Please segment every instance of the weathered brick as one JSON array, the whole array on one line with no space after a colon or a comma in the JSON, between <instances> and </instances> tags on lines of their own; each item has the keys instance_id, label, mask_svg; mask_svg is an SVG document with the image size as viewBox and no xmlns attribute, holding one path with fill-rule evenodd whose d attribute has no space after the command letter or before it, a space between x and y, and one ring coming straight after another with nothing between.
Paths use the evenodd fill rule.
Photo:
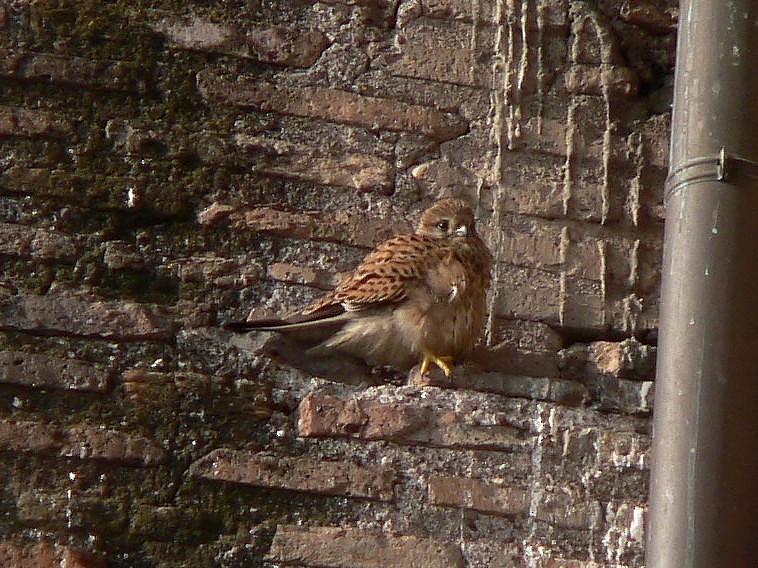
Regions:
<instances>
[{"instance_id":1,"label":"weathered brick","mask_svg":"<svg viewBox=\"0 0 758 568\"><path fill-rule=\"evenodd\" d=\"M598 435L596 446L597 450L597 458L601 467L611 467L619 469L630 469L647 470L650 465L650 458L651 436L630 431L601 431Z\"/></svg>"},{"instance_id":2,"label":"weathered brick","mask_svg":"<svg viewBox=\"0 0 758 568\"><path fill-rule=\"evenodd\" d=\"M511 320L497 318L492 331L492 343L507 343L524 352L544 352L551 353L559 351L563 346L563 340L560 334L551 327L543 323L525 320Z\"/></svg>"},{"instance_id":3,"label":"weathered brick","mask_svg":"<svg viewBox=\"0 0 758 568\"><path fill-rule=\"evenodd\" d=\"M339 280L333 272L320 269L294 265L289 263L273 263L268 268L267 274L271 278L284 282L296 284L301 284L318 288L325 290L331 290L338 284Z\"/></svg>"},{"instance_id":4,"label":"weathered brick","mask_svg":"<svg viewBox=\"0 0 758 568\"><path fill-rule=\"evenodd\" d=\"M568 91L575 94L583 94L613 96L617 96L625 98L635 98L639 89L639 79L637 73L632 68L612 65L574 65L569 68L566 80L566 86Z\"/></svg>"},{"instance_id":5,"label":"weathered brick","mask_svg":"<svg viewBox=\"0 0 758 568\"><path fill-rule=\"evenodd\" d=\"M146 70L132 63L121 61L99 61L77 57L56 55L44 53L26 52L9 49L0 49L0 77L48 82L53 84L68 85L113 91L144 92L147 88L146 78L150 76Z\"/></svg>"},{"instance_id":6,"label":"weathered brick","mask_svg":"<svg viewBox=\"0 0 758 568\"><path fill-rule=\"evenodd\" d=\"M495 37L493 28L473 28L471 24L453 21L446 21L430 18L417 18L406 23L400 29L398 41L401 57L387 65L390 72L396 75L478 87L489 87L493 79L488 56L494 53L494 43ZM476 53L470 49L471 39L473 33L477 34L478 49Z\"/></svg>"},{"instance_id":7,"label":"weathered brick","mask_svg":"<svg viewBox=\"0 0 758 568\"><path fill-rule=\"evenodd\" d=\"M64 171L41 168L30 168L13 166L0 173L0 187L12 193L27 194L40 198L47 197L63 198L77 204L103 210L133 210L139 198L145 191L144 181L133 177L111 176L96 176L86 177ZM96 186L99 191L92 191Z\"/></svg>"},{"instance_id":8,"label":"weathered brick","mask_svg":"<svg viewBox=\"0 0 758 568\"><path fill-rule=\"evenodd\" d=\"M372 69L355 79L354 86L363 94L383 98L395 99L422 106L435 108L444 112L460 113L466 119L480 116L489 109L489 94L484 90L469 86L435 82L393 75L384 69Z\"/></svg>"},{"instance_id":9,"label":"weathered brick","mask_svg":"<svg viewBox=\"0 0 758 568\"><path fill-rule=\"evenodd\" d=\"M208 480L229 482L305 492L387 501L393 499L394 473L390 469L375 465L368 467L349 462L330 462L304 457L287 457L227 449L216 449L193 464L190 471L192 476Z\"/></svg>"},{"instance_id":10,"label":"weathered brick","mask_svg":"<svg viewBox=\"0 0 758 568\"><path fill-rule=\"evenodd\" d=\"M327 568L417 568L422 567L449 568L463 568L464 561L460 548L455 544L431 538L407 535L397 535L353 528L323 527L306 527L291 525L278 525L268 556L270 561L284 563L288 565L297 564Z\"/></svg>"},{"instance_id":11,"label":"weathered brick","mask_svg":"<svg viewBox=\"0 0 758 568\"><path fill-rule=\"evenodd\" d=\"M54 260L70 262L76 259L77 253L77 247L75 241L69 236L55 231L29 226L0 222L0 254L13 256L28 257L41 260Z\"/></svg>"},{"instance_id":12,"label":"weathered brick","mask_svg":"<svg viewBox=\"0 0 758 568\"><path fill-rule=\"evenodd\" d=\"M257 172L309 181L325 185L333 185L353 188L362 191L377 191L381 193L391 193L394 186L395 167L385 160L371 155L348 152L338 156L324 155L320 149L306 145L280 142L273 143L262 137L239 134L234 139L242 149L266 152L270 158L254 166Z\"/></svg>"},{"instance_id":13,"label":"weathered brick","mask_svg":"<svg viewBox=\"0 0 758 568\"><path fill-rule=\"evenodd\" d=\"M638 379L642 380L654 378L655 372L656 355L657 351L655 347L640 343L636 338L631 338L618 342L607 342L603 341L590 343L588 349L590 371L622 378Z\"/></svg>"},{"instance_id":14,"label":"weathered brick","mask_svg":"<svg viewBox=\"0 0 758 568\"><path fill-rule=\"evenodd\" d=\"M110 381L110 371L103 366L71 358L57 358L49 354L24 353L19 351L3 350L0 353L0 383L14 384L38 388L48 388L83 391L104 392L108 390Z\"/></svg>"},{"instance_id":15,"label":"weathered brick","mask_svg":"<svg viewBox=\"0 0 758 568\"><path fill-rule=\"evenodd\" d=\"M205 98L241 107L330 121L364 127L373 130L383 130L417 132L439 141L452 139L466 132L467 125L459 116L440 112L432 108L409 104L394 100L365 96L337 89L322 87L291 87L259 81L229 81L202 70L197 77L198 87Z\"/></svg>"},{"instance_id":16,"label":"weathered brick","mask_svg":"<svg viewBox=\"0 0 758 568\"><path fill-rule=\"evenodd\" d=\"M469 509L483 513L510 516L525 516L529 513L530 497L529 492L523 489L509 486L502 482L488 481L477 479L453 477L435 477L429 480L428 490L430 502L435 505Z\"/></svg>"},{"instance_id":17,"label":"weathered brick","mask_svg":"<svg viewBox=\"0 0 758 568\"><path fill-rule=\"evenodd\" d=\"M493 423L485 424L473 422L468 416L453 409L435 408L430 403L408 398L417 389L412 389L393 400L388 400L378 391L362 399L329 395L309 394L301 403L298 410L298 427L300 435L306 437L353 437L366 440L386 439L404 444L464 448L476 448L498 450L520 449L525 443L518 429L512 426Z\"/></svg>"},{"instance_id":18,"label":"weathered brick","mask_svg":"<svg viewBox=\"0 0 758 568\"><path fill-rule=\"evenodd\" d=\"M249 258L244 256L237 258L224 258L210 254L206 255L194 255L190 257L182 258L167 263L161 268L172 277L182 282L194 282L212 284L221 288L236 286L240 284L249 285L261 279L264 275L264 269L260 264Z\"/></svg>"},{"instance_id":19,"label":"weathered brick","mask_svg":"<svg viewBox=\"0 0 758 568\"><path fill-rule=\"evenodd\" d=\"M534 512L535 518L545 521L555 526L572 529L588 529L598 526L602 517L600 501L586 499L569 491L565 492L542 493Z\"/></svg>"},{"instance_id":20,"label":"weathered brick","mask_svg":"<svg viewBox=\"0 0 758 568\"><path fill-rule=\"evenodd\" d=\"M622 4L619 11L620 18L630 24L648 29L655 33L667 33L675 30L678 19L678 8L669 6L665 11L650 0L631 0Z\"/></svg>"},{"instance_id":21,"label":"weathered brick","mask_svg":"<svg viewBox=\"0 0 758 568\"><path fill-rule=\"evenodd\" d=\"M230 205L224 204L217 202L213 202L198 213L197 220L200 225L216 225L226 220L230 214L234 212L236 208Z\"/></svg>"},{"instance_id":22,"label":"weathered brick","mask_svg":"<svg viewBox=\"0 0 758 568\"><path fill-rule=\"evenodd\" d=\"M64 545L42 542L31 545L22 545L3 540L0 544L0 565L11 568L105 568L106 564L104 560L89 553Z\"/></svg>"},{"instance_id":23,"label":"weathered brick","mask_svg":"<svg viewBox=\"0 0 758 568\"><path fill-rule=\"evenodd\" d=\"M112 270L120 270L126 268L138 269L143 267L146 261L136 248L129 243L122 241L107 241L103 247L103 261L106 266Z\"/></svg>"},{"instance_id":24,"label":"weathered brick","mask_svg":"<svg viewBox=\"0 0 758 568\"><path fill-rule=\"evenodd\" d=\"M0 137L8 136L25 137L59 137L73 132L73 127L69 120L57 114L47 111L18 107L0 106Z\"/></svg>"},{"instance_id":25,"label":"weathered brick","mask_svg":"<svg viewBox=\"0 0 758 568\"><path fill-rule=\"evenodd\" d=\"M587 388L582 384L576 381L557 379L546 377L507 375L500 372L477 372L464 370L459 371L455 369L449 378L440 373L434 372L421 376L417 373L412 374L412 384L471 390L498 394L510 397L528 398L534 400L551 401L570 406L580 405L589 398Z\"/></svg>"},{"instance_id":26,"label":"weathered brick","mask_svg":"<svg viewBox=\"0 0 758 568\"><path fill-rule=\"evenodd\" d=\"M503 161L500 177L503 181L496 192L496 198L500 200L504 210L550 218L560 217L566 215L565 157L542 154L511 153ZM520 189L526 187L530 188L527 192Z\"/></svg>"},{"instance_id":27,"label":"weathered brick","mask_svg":"<svg viewBox=\"0 0 758 568\"><path fill-rule=\"evenodd\" d=\"M479 347L470 358L485 372L494 372L514 377L538 377L551 379L560 377L558 352L532 351L522 350L505 341L498 344L486 347ZM504 386L509 383L500 381L500 385ZM509 381L512 386L519 381ZM452 384L457 384L454 380Z\"/></svg>"},{"instance_id":28,"label":"weathered brick","mask_svg":"<svg viewBox=\"0 0 758 568\"><path fill-rule=\"evenodd\" d=\"M613 549L613 556L622 557L627 547L636 546L642 548L645 543L645 528L648 509L646 504L611 501L605 507L606 533L603 540L608 549Z\"/></svg>"},{"instance_id":29,"label":"weathered brick","mask_svg":"<svg viewBox=\"0 0 758 568\"><path fill-rule=\"evenodd\" d=\"M529 568L521 544L516 542L509 542L492 537L494 538L487 538L467 539L464 551L465 558L467 563L465 566L487 568Z\"/></svg>"},{"instance_id":30,"label":"weathered brick","mask_svg":"<svg viewBox=\"0 0 758 568\"><path fill-rule=\"evenodd\" d=\"M236 229L249 229L282 237L336 242L361 247L373 247L382 239L388 238L395 233L408 230L407 225L400 224L382 223L375 219L365 218L365 214L353 211L323 212L293 212L267 207L256 207L256 208L236 210L228 215L229 221Z\"/></svg>"},{"instance_id":31,"label":"weathered brick","mask_svg":"<svg viewBox=\"0 0 758 568\"><path fill-rule=\"evenodd\" d=\"M53 425L27 421L1 420L0 425L0 445L1 449L25 452L55 452L62 456L84 459L94 459L141 466L150 466L159 465L167 461L167 452L145 437L87 425L74 425L64 428Z\"/></svg>"},{"instance_id":32,"label":"weathered brick","mask_svg":"<svg viewBox=\"0 0 758 568\"><path fill-rule=\"evenodd\" d=\"M321 54L328 44L326 36L322 32L275 26L264 28L254 28L246 32L235 26L217 23L193 15L191 16L166 18L154 24L153 29L167 36L171 45L175 48L226 54L247 58L253 58L264 62L303 68L311 66Z\"/></svg>"},{"instance_id":33,"label":"weathered brick","mask_svg":"<svg viewBox=\"0 0 758 568\"><path fill-rule=\"evenodd\" d=\"M53 451L61 446L63 439L61 432L47 425L29 421L17 421L2 419L0 423L0 449L24 452L42 452Z\"/></svg>"},{"instance_id":34,"label":"weathered brick","mask_svg":"<svg viewBox=\"0 0 758 568\"><path fill-rule=\"evenodd\" d=\"M91 459L142 466L153 466L166 463L168 459L168 453L152 441L144 437L103 428L84 425L74 425L64 431L66 438L60 449L60 455L82 459Z\"/></svg>"},{"instance_id":35,"label":"weathered brick","mask_svg":"<svg viewBox=\"0 0 758 568\"><path fill-rule=\"evenodd\" d=\"M88 296L75 294L67 291L56 290L44 295L23 295L0 298L0 329L14 329L32 332L67 334L81 336L112 338L123 340L150 339L168 339L173 332L171 323L158 316L148 306L127 301L102 301Z\"/></svg>"},{"instance_id":36,"label":"weathered brick","mask_svg":"<svg viewBox=\"0 0 758 568\"><path fill-rule=\"evenodd\" d=\"M495 270L493 288L507 291L507 293L496 294L492 307L497 315L511 319L531 319L554 324L561 324L562 300L561 275L546 271L530 268L523 268L500 263Z\"/></svg>"}]
</instances>

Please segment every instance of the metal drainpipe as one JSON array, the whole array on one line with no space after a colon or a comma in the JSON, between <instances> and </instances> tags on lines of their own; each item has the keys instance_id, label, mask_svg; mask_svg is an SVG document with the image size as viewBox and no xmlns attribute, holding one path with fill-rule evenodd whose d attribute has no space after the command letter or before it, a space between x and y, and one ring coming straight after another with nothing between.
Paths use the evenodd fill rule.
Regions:
<instances>
[{"instance_id":1,"label":"metal drainpipe","mask_svg":"<svg viewBox=\"0 0 758 568\"><path fill-rule=\"evenodd\" d=\"M650 504L646 563L648 568L758 568L758 164L758 3L754 0L681 0L669 178L666 185L666 214L658 368L655 401Z\"/></svg>"}]
</instances>

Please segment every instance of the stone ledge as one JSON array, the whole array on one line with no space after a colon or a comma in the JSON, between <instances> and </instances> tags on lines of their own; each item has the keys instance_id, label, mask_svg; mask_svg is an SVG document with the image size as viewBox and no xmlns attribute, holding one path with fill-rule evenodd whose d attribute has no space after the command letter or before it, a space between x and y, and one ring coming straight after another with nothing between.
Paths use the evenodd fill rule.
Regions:
<instances>
[{"instance_id":1,"label":"stone ledge","mask_svg":"<svg viewBox=\"0 0 758 568\"><path fill-rule=\"evenodd\" d=\"M483 449L507 451L517 451L523 449L528 442L525 433L514 426L498 423L498 416L488 416L488 423L478 423L469 416L435 400L424 396L425 390L417 390L409 387L400 391L393 401L383 397L381 388L360 397L350 396L344 397L321 394L310 394L303 399L298 409L298 423L299 435L305 437L348 437L366 440L389 440L406 445L424 445L462 449Z\"/></svg>"}]
</instances>

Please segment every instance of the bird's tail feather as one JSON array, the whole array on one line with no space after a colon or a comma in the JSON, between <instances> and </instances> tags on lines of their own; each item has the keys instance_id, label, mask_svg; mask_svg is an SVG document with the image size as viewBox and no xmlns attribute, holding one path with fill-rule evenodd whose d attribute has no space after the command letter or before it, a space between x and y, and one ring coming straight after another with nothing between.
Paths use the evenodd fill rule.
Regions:
<instances>
[{"instance_id":1,"label":"bird's tail feather","mask_svg":"<svg viewBox=\"0 0 758 568\"><path fill-rule=\"evenodd\" d=\"M287 333L288 332L295 332L327 327L343 323L350 317L348 313L344 313L329 317L321 317L317 319L298 321L291 321L279 319L266 319L247 321L230 322L222 326L226 329L234 332L243 333L251 331L267 331Z\"/></svg>"}]
</instances>

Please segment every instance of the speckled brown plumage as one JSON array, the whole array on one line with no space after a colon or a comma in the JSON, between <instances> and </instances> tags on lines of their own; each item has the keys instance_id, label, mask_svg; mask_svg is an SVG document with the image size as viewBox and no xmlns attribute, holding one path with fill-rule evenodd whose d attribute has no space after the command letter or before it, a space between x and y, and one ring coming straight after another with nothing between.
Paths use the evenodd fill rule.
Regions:
<instances>
[{"instance_id":1,"label":"speckled brown plumage","mask_svg":"<svg viewBox=\"0 0 758 568\"><path fill-rule=\"evenodd\" d=\"M334 326L334 333L316 349L338 349L358 356L375 365L389 365L406 370L421 361L423 373L433 363L449 374L452 365L471 351L481 335L486 315L486 296L493 260L488 249L476 232L473 211L462 199L442 199L424 212L414 233L398 235L378 245L338 287L295 315L280 321L248 321L228 326L238 331L296 331L319 326Z\"/></svg>"}]
</instances>

